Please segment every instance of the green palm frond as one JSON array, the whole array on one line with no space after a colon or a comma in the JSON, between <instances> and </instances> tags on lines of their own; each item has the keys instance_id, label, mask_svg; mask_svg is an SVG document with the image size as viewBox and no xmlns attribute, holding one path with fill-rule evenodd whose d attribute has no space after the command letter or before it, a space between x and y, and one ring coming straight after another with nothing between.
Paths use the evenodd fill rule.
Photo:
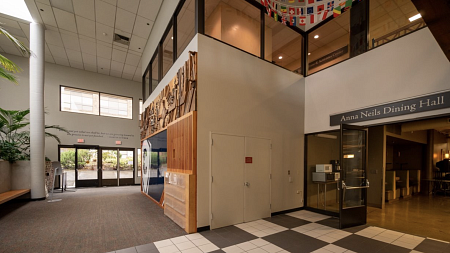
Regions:
<instances>
[{"instance_id":1,"label":"green palm frond","mask_svg":"<svg viewBox=\"0 0 450 253\"><path fill-rule=\"evenodd\" d=\"M0 78L3 78L8 80L16 84L18 84L18 83L14 75L10 73L9 73L4 69L0 67Z\"/></svg>"},{"instance_id":2,"label":"green palm frond","mask_svg":"<svg viewBox=\"0 0 450 253\"><path fill-rule=\"evenodd\" d=\"M0 54L0 65L2 65L6 70L10 72L15 73L22 71L22 69L13 62L4 56Z\"/></svg>"},{"instance_id":3,"label":"green palm frond","mask_svg":"<svg viewBox=\"0 0 450 253\"><path fill-rule=\"evenodd\" d=\"M26 48L25 44L17 39L6 30L2 27L0 25L0 34L2 34L6 36L19 50L23 56L27 56L31 54L31 50L27 47Z\"/></svg>"},{"instance_id":4,"label":"green palm frond","mask_svg":"<svg viewBox=\"0 0 450 253\"><path fill-rule=\"evenodd\" d=\"M59 144L61 143L60 139L57 135L47 132L45 132L45 137L50 137L55 139Z\"/></svg>"},{"instance_id":5,"label":"green palm frond","mask_svg":"<svg viewBox=\"0 0 450 253\"><path fill-rule=\"evenodd\" d=\"M58 125L46 125L45 127L46 131L48 129L54 129L65 132L65 133L70 134L70 132L66 129L65 128Z\"/></svg>"}]
</instances>

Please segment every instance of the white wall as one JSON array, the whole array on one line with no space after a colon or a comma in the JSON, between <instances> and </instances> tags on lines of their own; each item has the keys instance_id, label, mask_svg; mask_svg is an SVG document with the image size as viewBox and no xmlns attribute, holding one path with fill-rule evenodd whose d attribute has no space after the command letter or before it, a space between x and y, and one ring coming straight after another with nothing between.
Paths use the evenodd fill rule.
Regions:
<instances>
[{"instance_id":1,"label":"white wall","mask_svg":"<svg viewBox=\"0 0 450 253\"><path fill-rule=\"evenodd\" d=\"M78 138L86 139L84 144L97 145L111 147L115 147L115 140L122 140L122 147L140 148L139 123L139 100L141 96L141 83L72 68L49 63L45 63L45 101L44 106L47 113L45 117L45 125L59 125L69 130L115 134L121 134L132 135L127 137L121 136L114 136L114 138L110 138L111 135L104 134L100 137L78 136L70 136L65 133L52 130L48 132L56 133L60 138L63 144L68 145L76 144ZM60 85L61 85L126 96L133 98L133 119L122 119L110 117L64 112L60 112ZM4 55L21 67L24 71L16 75L19 77L19 85L15 85L0 78L0 107L9 110L23 110L29 108L29 64L27 58L10 55ZM46 156L53 160L58 160L57 141L47 138L46 141Z\"/></svg>"},{"instance_id":2,"label":"white wall","mask_svg":"<svg viewBox=\"0 0 450 253\"><path fill-rule=\"evenodd\" d=\"M303 206L302 199L303 195L304 139L304 81L303 77L210 38L202 35L198 35L198 132L197 143L198 147L197 166L198 177L197 182L197 207L198 227L209 226L210 202L210 132L232 134L246 136L269 138L272 142L272 212L291 209ZM292 183L289 183L288 169L292 177Z\"/></svg>"},{"instance_id":3,"label":"white wall","mask_svg":"<svg viewBox=\"0 0 450 253\"><path fill-rule=\"evenodd\" d=\"M143 75L158 45L159 41L160 41L169 22L178 4L179 0L162 0L162 4L148 40L142 55L141 61L142 69L142 75Z\"/></svg>"},{"instance_id":4,"label":"white wall","mask_svg":"<svg viewBox=\"0 0 450 253\"><path fill-rule=\"evenodd\" d=\"M341 113L375 105L450 89L450 64L427 27L421 30L346 61L307 77L305 95L305 133L310 133L331 130L339 127L330 127L329 118L331 114ZM357 123L361 125L370 125L443 114L450 113L450 108L382 119Z\"/></svg>"}]
</instances>

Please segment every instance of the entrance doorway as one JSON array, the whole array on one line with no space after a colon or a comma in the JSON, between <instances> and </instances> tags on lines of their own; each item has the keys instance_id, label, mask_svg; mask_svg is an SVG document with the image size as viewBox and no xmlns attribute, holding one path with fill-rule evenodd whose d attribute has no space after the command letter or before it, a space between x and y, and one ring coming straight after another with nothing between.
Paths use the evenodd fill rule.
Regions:
<instances>
[{"instance_id":1,"label":"entrance doorway","mask_svg":"<svg viewBox=\"0 0 450 253\"><path fill-rule=\"evenodd\" d=\"M271 140L267 139L239 136L219 134L212 134L211 161L211 227L212 229L270 217L271 213L270 186Z\"/></svg>"},{"instance_id":2,"label":"entrance doorway","mask_svg":"<svg viewBox=\"0 0 450 253\"><path fill-rule=\"evenodd\" d=\"M63 169L66 173L67 187L90 187L113 186L134 185L135 175L135 158L134 149L130 148L102 148L98 146L67 146L59 145L59 160Z\"/></svg>"}]
</instances>

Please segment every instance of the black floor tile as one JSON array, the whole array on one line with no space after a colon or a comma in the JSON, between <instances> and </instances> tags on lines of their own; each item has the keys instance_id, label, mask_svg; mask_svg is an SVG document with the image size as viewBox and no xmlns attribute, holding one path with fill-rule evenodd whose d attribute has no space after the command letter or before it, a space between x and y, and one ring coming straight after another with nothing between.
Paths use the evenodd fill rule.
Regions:
<instances>
[{"instance_id":1,"label":"black floor tile","mask_svg":"<svg viewBox=\"0 0 450 253\"><path fill-rule=\"evenodd\" d=\"M204 237L220 248L224 248L230 246L248 241L259 238L245 231L234 226L230 226L228 227L221 228L210 231L200 232Z\"/></svg>"},{"instance_id":2,"label":"black floor tile","mask_svg":"<svg viewBox=\"0 0 450 253\"><path fill-rule=\"evenodd\" d=\"M382 253L386 253L384 252L393 253L408 253L412 251L409 249L394 245L390 244L389 244L385 247L382 248L377 252Z\"/></svg>"},{"instance_id":3,"label":"black floor tile","mask_svg":"<svg viewBox=\"0 0 450 253\"><path fill-rule=\"evenodd\" d=\"M339 219L337 218L330 218L328 219L323 220L316 222L316 223L330 227L334 228L339 229Z\"/></svg>"},{"instance_id":4,"label":"black floor tile","mask_svg":"<svg viewBox=\"0 0 450 253\"><path fill-rule=\"evenodd\" d=\"M136 249L138 253L152 251L152 250L156 250L157 249L155 245L152 243L147 244L138 246L136 246Z\"/></svg>"},{"instance_id":5,"label":"black floor tile","mask_svg":"<svg viewBox=\"0 0 450 253\"><path fill-rule=\"evenodd\" d=\"M311 252L328 245L328 243L322 241L291 230L289 230L278 233L261 238L267 241L290 252L302 253Z\"/></svg>"},{"instance_id":6,"label":"black floor tile","mask_svg":"<svg viewBox=\"0 0 450 253\"><path fill-rule=\"evenodd\" d=\"M278 215L268 218L263 219L265 220L273 223L290 229L293 228L297 227L310 223L309 221L304 220L290 216L286 215Z\"/></svg>"},{"instance_id":7,"label":"black floor tile","mask_svg":"<svg viewBox=\"0 0 450 253\"><path fill-rule=\"evenodd\" d=\"M450 252L450 245L447 243L437 241L428 239L425 239L422 243L417 246L414 250L426 253L446 253Z\"/></svg>"},{"instance_id":8,"label":"black floor tile","mask_svg":"<svg viewBox=\"0 0 450 253\"><path fill-rule=\"evenodd\" d=\"M210 252L211 253L225 253L225 251L221 250L218 250Z\"/></svg>"},{"instance_id":9,"label":"black floor tile","mask_svg":"<svg viewBox=\"0 0 450 253\"><path fill-rule=\"evenodd\" d=\"M340 240L333 243L333 244L338 246L344 248L357 252L371 253L382 252L390 252L382 250L387 247L389 244L379 241L364 237L357 235L351 235L349 236L344 238Z\"/></svg>"}]
</instances>

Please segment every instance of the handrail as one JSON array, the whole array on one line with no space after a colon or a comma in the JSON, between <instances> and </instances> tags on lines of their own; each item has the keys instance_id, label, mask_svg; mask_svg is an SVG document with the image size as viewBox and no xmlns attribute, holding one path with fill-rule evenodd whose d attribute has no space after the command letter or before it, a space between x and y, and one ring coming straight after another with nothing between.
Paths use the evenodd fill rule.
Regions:
<instances>
[{"instance_id":1,"label":"handrail","mask_svg":"<svg viewBox=\"0 0 450 253\"><path fill-rule=\"evenodd\" d=\"M407 33L412 32L418 29L426 26L426 24L423 20L420 20L413 22L410 24L393 31L387 34L376 39L372 39L372 48L374 48L380 45L388 42L392 40L400 37L407 34ZM394 36L391 38L389 37Z\"/></svg>"}]
</instances>

